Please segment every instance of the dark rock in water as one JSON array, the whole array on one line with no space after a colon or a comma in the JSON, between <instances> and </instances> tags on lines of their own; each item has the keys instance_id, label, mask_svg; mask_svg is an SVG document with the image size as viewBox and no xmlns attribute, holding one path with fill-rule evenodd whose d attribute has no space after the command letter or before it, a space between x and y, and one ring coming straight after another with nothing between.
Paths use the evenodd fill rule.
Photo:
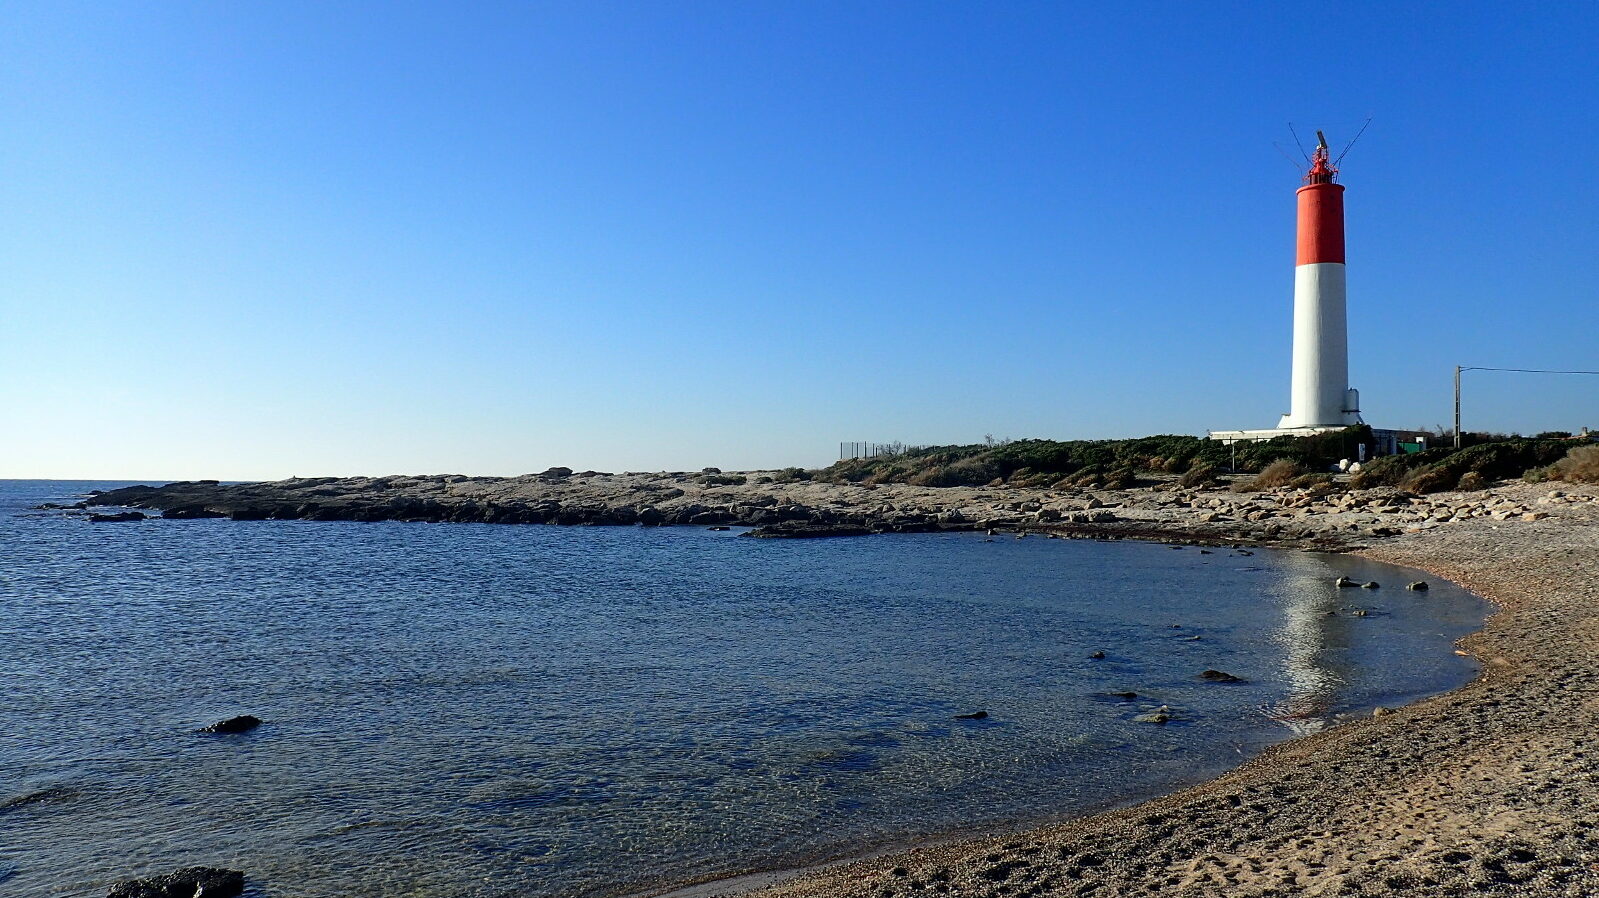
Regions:
<instances>
[{"instance_id":1,"label":"dark rock in water","mask_svg":"<svg viewBox=\"0 0 1599 898\"><path fill-rule=\"evenodd\" d=\"M1208 669L1199 674L1200 679L1212 682L1227 683L1238 683L1245 682L1243 679L1231 674L1217 670L1212 669Z\"/></svg>"},{"instance_id":2,"label":"dark rock in water","mask_svg":"<svg viewBox=\"0 0 1599 898\"><path fill-rule=\"evenodd\" d=\"M162 517L168 519L203 519L228 517L225 513L219 512L203 506L182 506L165 509L162 513Z\"/></svg>"},{"instance_id":3,"label":"dark rock in water","mask_svg":"<svg viewBox=\"0 0 1599 898\"><path fill-rule=\"evenodd\" d=\"M1252 556L1254 553L1250 551L1240 549L1235 553L1241 556Z\"/></svg>"},{"instance_id":4,"label":"dark rock in water","mask_svg":"<svg viewBox=\"0 0 1599 898\"><path fill-rule=\"evenodd\" d=\"M262 721L253 715L240 715L213 724L201 729L200 732L211 734L234 734L248 732L261 725Z\"/></svg>"},{"instance_id":5,"label":"dark rock in water","mask_svg":"<svg viewBox=\"0 0 1599 898\"><path fill-rule=\"evenodd\" d=\"M1369 589L1375 589L1380 587L1379 583L1375 581L1368 581L1362 584L1361 583L1362 588Z\"/></svg>"},{"instance_id":6,"label":"dark rock in water","mask_svg":"<svg viewBox=\"0 0 1599 898\"><path fill-rule=\"evenodd\" d=\"M77 794L77 790L71 788L59 786L51 786L44 788L0 800L0 813L16 809L70 799Z\"/></svg>"},{"instance_id":7,"label":"dark rock in water","mask_svg":"<svg viewBox=\"0 0 1599 898\"><path fill-rule=\"evenodd\" d=\"M1211 550L1201 549L1199 554L1203 555L1207 555L1214 554Z\"/></svg>"},{"instance_id":8,"label":"dark rock in water","mask_svg":"<svg viewBox=\"0 0 1599 898\"><path fill-rule=\"evenodd\" d=\"M211 867L189 867L167 874L118 882L109 890L107 898L233 898L242 894L244 886L243 872Z\"/></svg>"},{"instance_id":9,"label":"dark rock in water","mask_svg":"<svg viewBox=\"0 0 1599 898\"><path fill-rule=\"evenodd\" d=\"M1096 651L1091 653L1089 657L1096 660L1103 659L1107 656L1104 651Z\"/></svg>"},{"instance_id":10,"label":"dark rock in water","mask_svg":"<svg viewBox=\"0 0 1599 898\"><path fill-rule=\"evenodd\" d=\"M710 531L728 531L732 528L726 525L716 525L705 528Z\"/></svg>"},{"instance_id":11,"label":"dark rock in water","mask_svg":"<svg viewBox=\"0 0 1599 898\"><path fill-rule=\"evenodd\" d=\"M1125 701L1131 701L1138 698L1137 692L1126 691L1124 692L1113 692L1105 693L1106 696L1118 698Z\"/></svg>"},{"instance_id":12,"label":"dark rock in water","mask_svg":"<svg viewBox=\"0 0 1599 898\"><path fill-rule=\"evenodd\" d=\"M870 528L856 525L842 524L815 524L797 521L789 521L757 528L744 535L759 538L809 538L871 535L874 531Z\"/></svg>"},{"instance_id":13,"label":"dark rock in water","mask_svg":"<svg viewBox=\"0 0 1599 898\"><path fill-rule=\"evenodd\" d=\"M107 514L90 514L87 519L91 522L120 522L143 521L148 517L143 513L136 511Z\"/></svg>"},{"instance_id":14,"label":"dark rock in water","mask_svg":"<svg viewBox=\"0 0 1599 898\"><path fill-rule=\"evenodd\" d=\"M1334 585L1339 588L1346 588L1353 587L1358 585L1350 578L1346 576L1340 576L1335 581Z\"/></svg>"},{"instance_id":15,"label":"dark rock in water","mask_svg":"<svg viewBox=\"0 0 1599 898\"><path fill-rule=\"evenodd\" d=\"M954 716L954 719L969 720L981 720L989 718L989 713L985 710L967 714L959 714Z\"/></svg>"},{"instance_id":16,"label":"dark rock in water","mask_svg":"<svg viewBox=\"0 0 1599 898\"><path fill-rule=\"evenodd\" d=\"M1429 589L1429 584L1425 581L1416 581L1408 584L1406 587L1407 590L1420 591L1425 591Z\"/></svg>"}]
</instances>

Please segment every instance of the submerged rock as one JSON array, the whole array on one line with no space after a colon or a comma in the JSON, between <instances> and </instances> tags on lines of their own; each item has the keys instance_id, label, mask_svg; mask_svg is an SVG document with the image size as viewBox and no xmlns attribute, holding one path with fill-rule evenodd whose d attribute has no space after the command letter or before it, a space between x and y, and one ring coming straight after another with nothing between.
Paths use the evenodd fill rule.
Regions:
<instances>
[{"instance_id":1,"label":"submerged rock","mask_svg":"<svg viewBox=\"0 0 1599 898\"><path fill-rule=\"evenodd\" d=\"M1360 585L1362 588L1369 589L1373 589L1380 588L1380 584L1376 581L1368 581Z\"/></svg>"},{"instance_id":2,"label":"submerged rock","mask_svg":"<svg viewBox=\"0 0 1599 898\"><path fill-rule=\"evenodd\" d=\"M243 872L219 868L195 866L181 869L169 874L121 881L112 886L106 898L233 898L242 894L244 886Z\"/></svg>"},{"instance_id":3,"label":"submerged rock","mask_svg":"<svg viewBox=\"0 0 1599 898\"><path fill-rule=\"evenodd\" d=\"M1334 585L1339 588L1348 588L1357 586L1358 584L1350 578L1346 576L1340 576L1334 581Z\"/></svg>"},{"instance_id":4,"label":"submerged rock","mask_svg":"<svg viewBox=\"0 0 1599 898\"><path fill-rule=\"evenodd\" d=\"M954 719L967 720L983 720L989 717L988 711L984 710L966 714L959 714L954 716Z\"/></svg>"},{"instance_id":5,"label":"submerged rock","mask_svg":"<svg viewBox=\"0 0 1599 898\"><path fill-rule=\"evenodd\" d=\"M210 725L201 729L200 732L210 734L234 734L247 732L261 725L262 721L253 715L240 715Z\"/></svg>"},{"instance_id":6,"label":"submerged rock","mask_svg":"<svg viewBox=\"0 0 1599 898\"><path fill-rule=\"evenodd\" d=\"M1425 591L1429 589L1429 584L1425 581L1416 581L1407 584L1406 589L1416 591Z\"/></svg>"},{"instance_id":7,"label":"submerged rock","mask_svg":"<svg viewBox=\"0 0 1599 898\"><path fill-rule=\"evenodd\" d=\"M1237 683L1246 682L1241 678L1226 672L1213 669L1207 669L1199 674L1200 679L1211 682L1226 683Z\"/></svg>"},{"instance_id":8,"label":"submerged rock","mask_svg":"<svg viewBox=\"0 0 1599 898\"><path fill-rule=\"evenodd\" d=\"M148 517L144 513L135 511L118 513L102 514L90 514L86 520L92 522L122 522L143 521Z\"/></svg>"},{"instance_id":9,"label":"submerged rock","mask_svg":"<svg viewBox=\"0 0 1599 898\"><path fill-rule=\"evenodd\" d=\"M1088 656L1092 659L1098 660L1103 659L1107 656L1104 651L1094 651Z\"/></svg>"}]
</instances>

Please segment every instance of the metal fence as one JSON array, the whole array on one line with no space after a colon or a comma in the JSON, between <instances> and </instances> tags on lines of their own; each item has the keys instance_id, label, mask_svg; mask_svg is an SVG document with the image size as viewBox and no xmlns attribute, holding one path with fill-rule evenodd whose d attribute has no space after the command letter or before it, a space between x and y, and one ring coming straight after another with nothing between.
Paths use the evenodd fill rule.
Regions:
<instances>
[{"instance_id":1,"label":"metal fence","mask_svg":"<svg viewBox=\"0 0 1599 898\"><path fill-rule=\"evenodd\" d=\"M839 459L866 459L897 456L922 447L908 446L900 442L886 443L864 442L841 442Z\"/></svg>"}]
</instances>

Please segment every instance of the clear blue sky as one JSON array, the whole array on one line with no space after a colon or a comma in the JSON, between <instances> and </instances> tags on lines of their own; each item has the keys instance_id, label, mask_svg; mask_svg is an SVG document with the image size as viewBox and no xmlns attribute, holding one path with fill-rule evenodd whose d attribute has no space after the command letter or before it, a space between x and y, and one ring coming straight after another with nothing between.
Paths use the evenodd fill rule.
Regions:
<instances>
[{"instance_id":1,"label":"clear blue sky","mask_svg":"<svg viewBox=\"0 0 1599 898\"><path fill-rule=\"evenodd\" d=\"M610 470L826 464L842 439L973 443L984 436L1079 438L1272 426L1288 404L1295 171L1272 144L1320 126L1340 146L1368 115L1376 120L1346 161L1352 376L1372 424L1405 427L1447 423L1453 364L1599 369L1598 5L1574 4L431 3L10 2L0 6L0 393L5 426L0 477L177 478L410 472L521 473L557 464ZM1599 379L1468 374L1467 427L1532 430L1599 426Z\"/></svg>"}]
</instances>

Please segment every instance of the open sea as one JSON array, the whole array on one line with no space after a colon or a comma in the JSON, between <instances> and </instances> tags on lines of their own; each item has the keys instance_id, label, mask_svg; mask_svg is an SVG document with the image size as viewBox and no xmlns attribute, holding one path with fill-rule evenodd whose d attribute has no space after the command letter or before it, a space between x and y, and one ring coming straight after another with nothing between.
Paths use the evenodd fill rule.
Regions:
<instances>
[{"instance_id":1,"label":"open sea","mask_svg":"<svg viewBox=\"0 0 1599 898\"><path fill-rule=\"evenodd\" d=\"M1336 556L1259 549L1251 555L1149 544L925 534L810 540L757 540L709 530L452 524L169 521L100 524L31 507L122 484L0 480L0 896L103 896L113 880L201 863L245 870L253 896L311 897L612 896L722 874L790 867L928 837L1049 820L1135 801L1219 774L1274 742L1466 683L1476 669L1451 643L1480 626L1489 606L1462 590L1417 572ZM203 736L196 729L240 713L266 721L245 735ZM1379 590L1334 588L1338 575L1381 582ZM1202 682L1204 669L1227 671L1246 683ZM1427 593L1402 589L1412 579L1431 580ZM1166 705L1169 722L1138 720Z\"/></svg>"}]
</instances>

